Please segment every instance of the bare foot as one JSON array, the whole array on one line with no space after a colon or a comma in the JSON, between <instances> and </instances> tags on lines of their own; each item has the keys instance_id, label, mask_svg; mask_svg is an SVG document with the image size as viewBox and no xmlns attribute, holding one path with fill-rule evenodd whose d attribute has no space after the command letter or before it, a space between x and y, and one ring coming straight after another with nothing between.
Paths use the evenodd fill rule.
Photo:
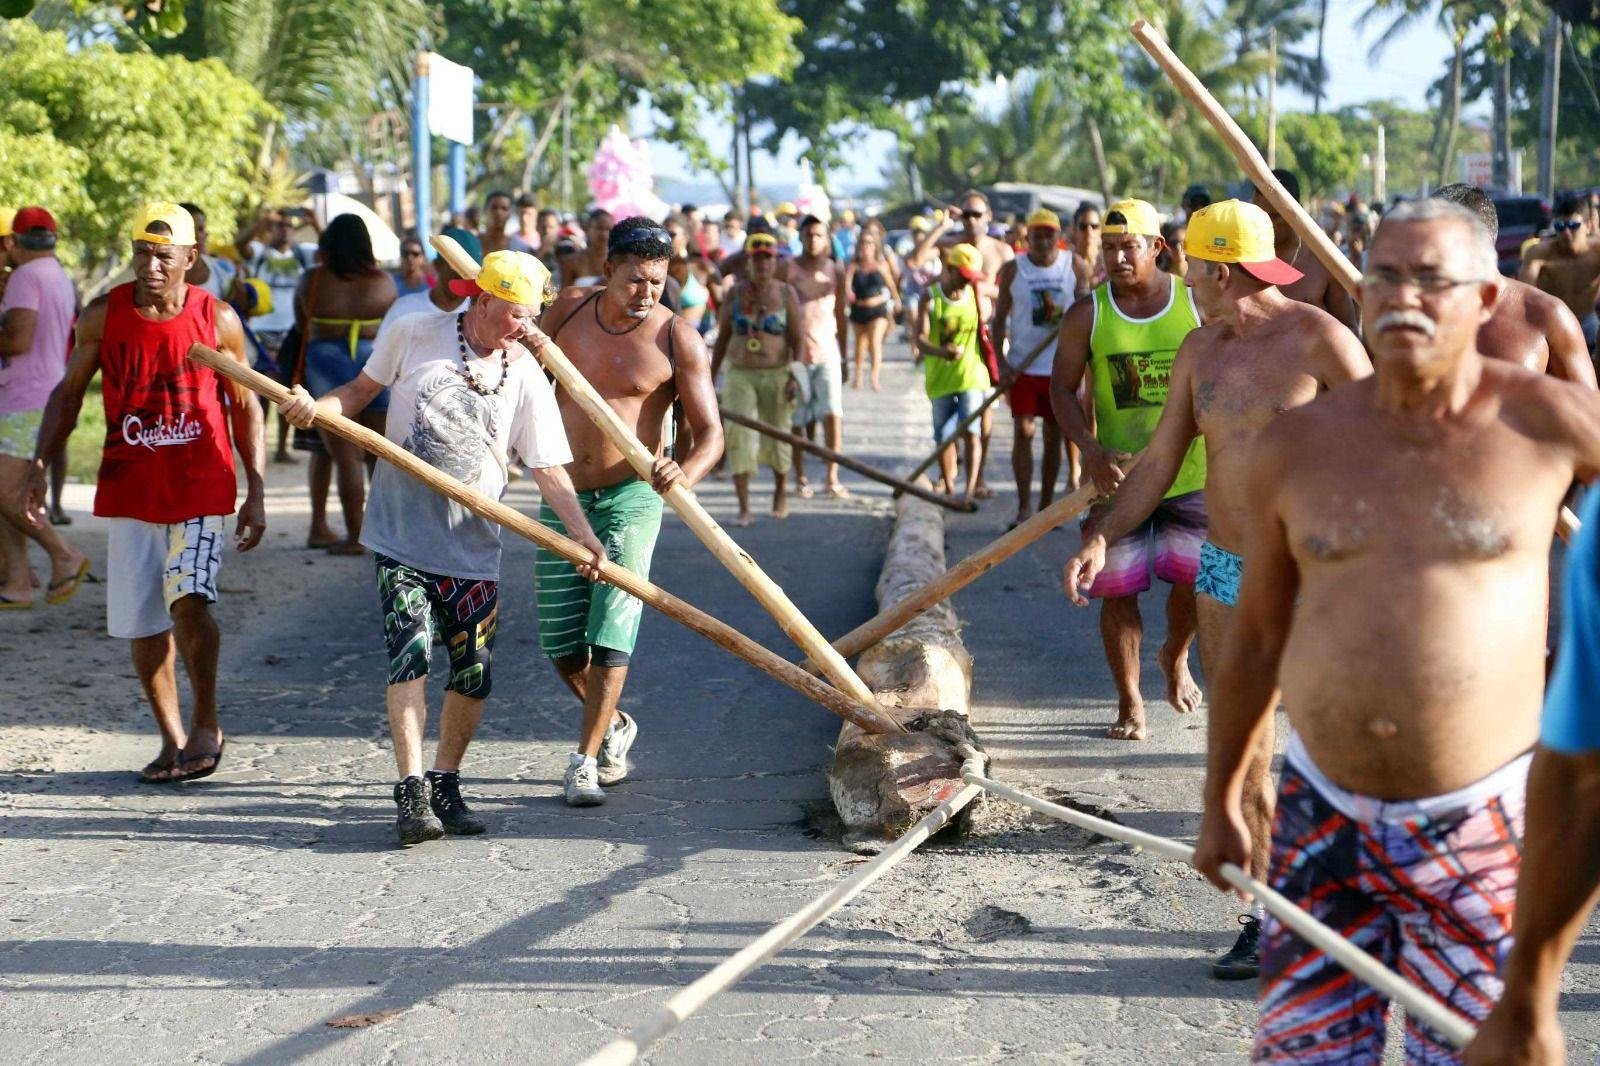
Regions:
<instances>
[{"instance_id":1,"label":"bare foot","mask_svg":"<svg viewBox=\"0 0 1600 1066\"><path fill-rule=\"evenodd\" d=\"M736 527L743 528L751 526L753 522L753 516L748 512L740 512L733 523Z\"/></svg>"},{"instance_id":2,"label":"bare foot","mask_svg":"<svg viewBox=\"0 0 1600 1066\"><path fill-rule=\"evenodd\" d=\"M1109 739L1141 741L1146 739L1146 725L1142 703L1136 703L1130 706L1119 708L1119 716L1117 722L1107 730L1106 735Z\"/></svg>"},{"instance_id":3,"label":"bare foot","mask_svg":"<svg viewBox=\"0 0 1600 1066\"><path fill-rule=\"evenodd\" d=\"M341 542L339 535L333 531L331 527L313 528L308 535L306 547L310 549L325 549Z\"/></svg>"},{"instance_id":4,"label":"bare foot","mask_svg":"<svg viewBox=\"0 0 1600 1066\"><path fill-rule=\"evenodd\" d=\"M285 451L281 451L274 454L272 462L279 465L296 465L298 461L293 455Z\"/></svg>"},{"instance_id":5,"label":"bare foot","mask_svg":"<svg viewBox=\"0 0 1600 1066\"><path fill-rule=\"evenodd\" d=\"M788 518L788 510L787 503L776 505L771 513L771 518L779 520Z\"/></svg>"},{"instance_id":6,"label":"bare foot","mask_svg":"<svg viewBox=\"0 0 1600 1066\"><path fill-rule=\"evenodd\" d=\"M337 556L360 556L365 554L366 549L357 541L342 540L327 546L327 554Z\"/></svg>"},{"instance_id":7,"label":"bare foot","mask_svg":"<svg viewBox=\"0 0 1600 1066\"><path fill-rule=\"evenodd\" d=\"M1157 655L1158 664L1167 681L1168 701L1179 714L1188 714L1199 708L1203 700L1203 693L1193 678L1189 668L1187 654L1179 660L1164 648Z\"/></svg>"},{"instance_id":8,"label":"bare foot","mask_svg":"<svg viewBox=\"0 0 1600 1066\"><path fill-rule=\"evenodd\" d=\"M976 487L973 493L973 497L979 500L986 500L995 498L996 494L994 490L985 483L980 482Z\"/></svg>"},{"instance_id":9,"label":"bare foot","mask_svg":"<svg viewBox=\"0 0 1600 1066\"><path fill-rule=\"evenodd\" d=\"M881 386L880 382L876 379L874 379L871 384L872 391L881 391Z\"/></svg>"}]
</instances>

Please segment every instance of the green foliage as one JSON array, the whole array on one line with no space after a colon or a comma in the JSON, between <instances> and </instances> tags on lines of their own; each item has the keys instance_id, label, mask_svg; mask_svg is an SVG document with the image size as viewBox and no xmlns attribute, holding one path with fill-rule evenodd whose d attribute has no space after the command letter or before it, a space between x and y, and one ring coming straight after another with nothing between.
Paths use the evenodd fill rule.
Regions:
<instances>
[{"instance_id":1,"label":"green foliage","mask_svg":"<svg viewBox=\"0 0 1600 1066\"><path fill-rule=\"evenodd\" d=\"M124 253L126 226L138 204L149 199L192 200L206 207L215 230L229 232L236 212L251 193L249 177L260 125L274 114L257 92L214 60L199 63L119 52L100 44L71 51L63 34L43 32L25 20L0 25L0 188L18 203L41 202L54 212L63 230L63 258L89 275Z\"/></svg>"},{"instance_id":2,"label":"green foliage","mask_svg":"<svg viewBox=\"0 0 1600 1066\"><path fill-rule=\"evenodd\" d=\"M1316 198L1352 187L1361 169L1362 146L1348 135L1339 119L1329 114L1288 113L1279 117L1278 132L1288 157L1280 153L1279 163L1295 171L1300 180L1303 197Z\"/></svg>"},{"instance_id":3,"label":"green foliage","mask_svg":"<svg viewBox=\"0 0 1600 1066\"><path fill-rule=\"evenodd\" d=\"M554 137L562 106L569 109L575 154L586 159L606 129L647 96L668 121L657 133L707 164L714 158L697 133L701 111L718 109L728 103L728 85L763 76L786 76L798 57L791 42L801 26L780 10L776 0L636 0L622 5L611 0L442 0L440 7L447 33L437 49L446 57L472 67L481 80L480 98L497 106L490 114L491 136L480 145L481 183L523 187L534 183Z\"/></svg>"}]
</instances>

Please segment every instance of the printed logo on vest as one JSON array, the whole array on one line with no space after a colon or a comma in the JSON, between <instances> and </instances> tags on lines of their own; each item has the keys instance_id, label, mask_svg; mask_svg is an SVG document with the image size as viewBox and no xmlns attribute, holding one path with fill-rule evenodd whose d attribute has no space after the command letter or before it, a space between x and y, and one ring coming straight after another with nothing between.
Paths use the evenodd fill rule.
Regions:
<instances>
[{"instance_id":1,"label":"printed logo on vest","mask_svg":"<svg viewBox=\"0 0 1600 1066\"><path fill-rule=\"evenodd\" d=\"M122 437L128 445L141 446L153 451L157 447L184 445L191 443L204 435L204 427L199 421L191 420L186 412L181 412L174 421L169 423L165 416L157 416L154 422L147 425L140 415L131 413L124 416L122 424Z\"/></svg>"}]
</instances>

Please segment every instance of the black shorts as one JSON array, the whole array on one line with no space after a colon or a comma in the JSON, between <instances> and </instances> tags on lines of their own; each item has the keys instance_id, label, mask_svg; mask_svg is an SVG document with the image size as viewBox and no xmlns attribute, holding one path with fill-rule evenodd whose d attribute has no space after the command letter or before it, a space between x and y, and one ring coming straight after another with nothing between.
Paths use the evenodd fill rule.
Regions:
<instances>
[{"instance_id":1,"label":"black shorts","mask_svg":"<svg viewBox=\"0 0 1600 1066\"><path fill-rule=\"evenodd\" d=\"M434 631L440 632L451 663L447 689L471 698L484 699L490 694L492 649L496 629L498 588L495 581L453 578L424 572L379 553L375 558L386 645L390 662L388 684L394 685L424 677L429 673Z\"/></svg>"},{"instance_id":2,"label":"black shorts","mask_svg":"<svg viewBox=\"0 0 1600 1066\"><path fill-rule=\"evenodd\" d=\"M852 306L849 311L849 320L858 325L864 325L877 319L889 317L890 309L887 304L865 306L859 305Z\"/></svg>"}]
</instances>

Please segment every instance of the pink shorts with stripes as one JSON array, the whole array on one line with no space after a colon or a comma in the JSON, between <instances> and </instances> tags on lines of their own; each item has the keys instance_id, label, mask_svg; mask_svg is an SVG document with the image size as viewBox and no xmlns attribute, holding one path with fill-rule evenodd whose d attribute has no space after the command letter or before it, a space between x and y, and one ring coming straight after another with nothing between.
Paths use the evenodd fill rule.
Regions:
<instances>
[{"instance_id":1,"label":"pink shorts with stripes","mask_svg":"<svg viewBox=\"0 0 1600 1066\"><path fill-rule=\"evenodd\" d=\"M1105 566L1087 592L1093 598L1118 598L1136 595L1150 589L1152 564L1155 576L1170 584L1194 584L1198 572L1201 547L1207 535L1207 517L1203 490L1164 499L1147 520L1131 533L1107 546Z\"/></svg>"}]
</instances>

